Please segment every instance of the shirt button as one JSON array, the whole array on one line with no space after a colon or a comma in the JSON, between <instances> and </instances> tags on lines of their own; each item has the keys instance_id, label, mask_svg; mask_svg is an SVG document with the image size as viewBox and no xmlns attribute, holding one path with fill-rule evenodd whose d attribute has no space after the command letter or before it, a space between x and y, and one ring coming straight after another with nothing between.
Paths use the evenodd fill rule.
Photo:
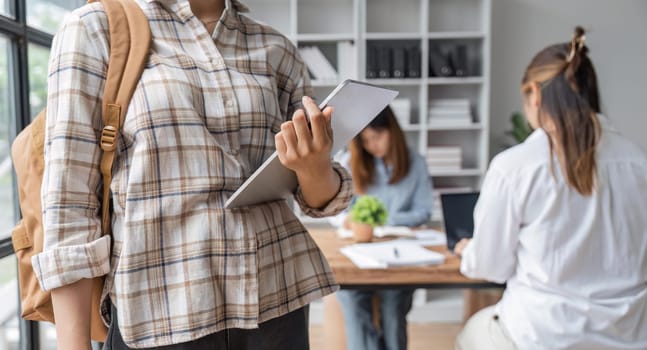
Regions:
<instances>
[{"instance_id":1,"label":"shirt button","mask_svg":"<svg viewBox=\"0 0 647 350\"><path fill-rule=\"evenodd\" d=\"M229 108L233 107L233 100L231 99L226 99L225 102L225 106Z\"/></svg>"}]
</instances>

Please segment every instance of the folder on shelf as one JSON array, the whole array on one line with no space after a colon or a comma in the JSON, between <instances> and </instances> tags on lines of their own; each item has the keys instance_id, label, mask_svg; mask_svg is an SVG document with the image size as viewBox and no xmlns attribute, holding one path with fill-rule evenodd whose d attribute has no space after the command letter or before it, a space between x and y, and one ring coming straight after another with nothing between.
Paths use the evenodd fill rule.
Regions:
<instances>
[{"instance_id":1,"label":"folder on shelf","mask_svg":"<svg viewBox=\"0 0 647 350\"><path fill-rule=\"evenodd\" d=\"M454 70L455 76L460 77L468 76L469 74L468 68L467 47L464 45L457 45L454 49L452 56L452 63Z\"/></svg>"},{"instance_id":2,"label":"folder on shelf","mask_svg":"<svg viewBox=\"0 0 647 350\"><path fill-rule=\"evenodd\" d=\"M367 66L366 77L369 79L374 79L378 77L378 48L374 46L367 46Z\"/></svg>"},{"instance_id":3,"label":"folder on shelf","mask_svg":"<svg viewBox=\"0 0 647 350\"><path fill-rule=\"evenodd\" d=\"M386 46L378 47L378 78L391 78L392 56L391 58L392 49Z\"/></svg>"},{"instance_id":4,"label":"folder on shelf","mask_svg":"<svg viewBox=\"0 0 647 350\"><path fill-rule=\"evenodd\" d=\"M406 74L406 52L405 48L401 47L394 47L392 55L392 74L391 74L393 78L405 78Z\"/></svg>"},{"instance_id":5,"label":"folder on shelf","mask_svg":"<svg viewBox=\"0 0 647 350\"><path fill-rule=\"evenodd\" d=\"M429 73L431 77L448 77L454 75L454 70L449 59L447 55L440 51L440 49L436 47L431 47L429 53Z\"/></svg>"},{"instance_id":6,"label":"folder on shelf","mask_svg":"<svg viewBox=\"0 0 647 350\"><path fill-rule=\"evenodd\" d=\"M415 46L408 49L406 54L407 62L407 78L419 78L421 75L421 56L420 47Z\"/></svg>"}]
</instances>

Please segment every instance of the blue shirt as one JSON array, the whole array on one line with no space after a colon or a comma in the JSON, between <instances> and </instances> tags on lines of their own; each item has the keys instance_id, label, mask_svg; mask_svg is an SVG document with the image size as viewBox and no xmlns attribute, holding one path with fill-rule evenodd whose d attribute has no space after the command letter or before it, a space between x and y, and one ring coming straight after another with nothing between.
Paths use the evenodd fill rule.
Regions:
<instances>
[{"instance_id":1,"label":"blue shirt","mask_svg":"<svg viewBox=\"0 0 647 350\"><path fill-rule=\"evenodd\" d=\"M373 183L367 187L366 194L375 196L381 200L387 209L388 214L386 226L416 226L424 224L430 219L433 201L432 182L427 170L425 159L416 152L410 149L410 169L407 175L395 184L388 184L392 174L392 166L387 166L382 159L375 158L375 174ZM349 170L349 154L339 160ZM334 222L340 225L347 214L347 212L334 219Z\"/></svg>"}]
</instances>

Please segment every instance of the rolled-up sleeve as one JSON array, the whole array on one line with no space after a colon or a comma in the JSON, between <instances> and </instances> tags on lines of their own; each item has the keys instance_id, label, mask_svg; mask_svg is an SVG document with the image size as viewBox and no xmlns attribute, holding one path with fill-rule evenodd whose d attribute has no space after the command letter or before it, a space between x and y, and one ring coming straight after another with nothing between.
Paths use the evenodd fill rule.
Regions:
<instances>
[{"instance_id":1,"label":"rolled-up sleeve","mask_svg":"<svg viewBox=\"0 0 647 350\"><path fill-rule=\"evenodd\" d=\"M318 218L332 216L340 213L348 207L353 196L352 189L352 184L351 177L347 170L337 162L333 162L333 168L338 175L339 175L341 184L338 192L332 200L322 208L313 208L308 206L305 201L300 187L298 187L295 196L296 201L304 214L311 217Z\"/></svg>"},{"instance_id":2,"label":"rolled-up sleeve","mask_svg":"<svg viewBox=\"0 0 647 350\"><path fill-rule=\"evenodd\" d=\"M101 20L91 21L72 13L67 17L63 26L54 39L49 66L47 111L45 145L45 167L41 193L44 235L43 252L32 257L32 264L42 289L49 290L75 282L83 278L91 278L107 274L110 268L110 237L101 234L100 200L101 178L99 167L101 151L98 145L99 132L101 125L101 95L105 81L107 56L107 41Z\"/></svg>"}]
</instances>

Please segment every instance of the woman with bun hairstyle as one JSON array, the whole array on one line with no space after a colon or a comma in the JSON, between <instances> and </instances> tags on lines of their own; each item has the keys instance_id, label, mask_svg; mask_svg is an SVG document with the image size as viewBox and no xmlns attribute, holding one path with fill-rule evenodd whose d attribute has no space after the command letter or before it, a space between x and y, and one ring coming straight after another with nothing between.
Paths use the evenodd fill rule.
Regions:
<instances>
[{"instance_id":1,"label":"woman with bun hairstyle","mask_svg":"<svg viewBox=\"0 0 647 350\"><path fill-rule=\"evenodd\" d=\"M467 276L507 284L503 297L497 305L482 310L471 318L457 338L456 349L647 349L647 194L647 157L643 151L618 133L607 118L601 115L596 74L588 53L583 28L577 27L572 41L546 47L534 57L527 68L521 84L525 113L531 126L536 129L525 142L501 153L492 161L483 183L480 197L474 212L475 230L473 239L460 241L454 252L462 256L461 271Z\"/></svg>"}]
</instances>

